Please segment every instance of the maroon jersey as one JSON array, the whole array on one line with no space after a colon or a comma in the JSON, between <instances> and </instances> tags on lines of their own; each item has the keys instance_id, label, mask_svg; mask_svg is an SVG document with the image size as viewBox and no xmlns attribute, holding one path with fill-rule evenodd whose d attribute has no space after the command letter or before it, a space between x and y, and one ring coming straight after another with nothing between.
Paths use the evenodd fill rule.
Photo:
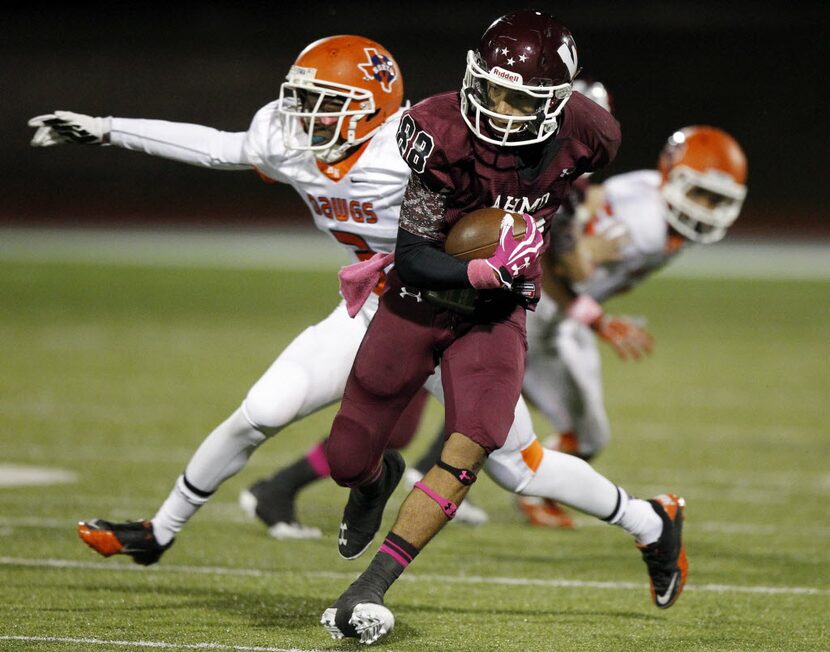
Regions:
<instances>
[{"instance_id":1,"label":"maroon jersey","mask_svg":"<svg viewBox=\"0 0 830 652\"><path fill-rule=\"evenodd\" d=\"M398 146L413 175L402 206L400 226L411 233L443 241L450 226L465 214L479 208L496 207L515 212L525 212L545 221L546 243L558 254L574 247L570 224L557 224L553 218L574 180L584 173L599 169L613 160L621 141L620 127L613 116L595 103L578 93L573 94L563 112L559 129L555 135L537 145L506 147L490 144L476 137L461 117L458 92L448 92L427 98L403 114L398 131Z\"/></svg>"}]
</instances>

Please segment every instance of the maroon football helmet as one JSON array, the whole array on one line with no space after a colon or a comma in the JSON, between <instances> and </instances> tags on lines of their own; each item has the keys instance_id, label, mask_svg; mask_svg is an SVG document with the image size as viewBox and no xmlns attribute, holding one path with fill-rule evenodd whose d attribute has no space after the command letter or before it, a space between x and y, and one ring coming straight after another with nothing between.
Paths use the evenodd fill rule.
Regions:
<instances>
[{"instance_id":1,"label":"maroon football helmet","mask_svg":"<svg viewBox=\"0 0 830 652\"><path fill-rule=\"evenodd\" d=\"M557 117L567 103L572 91L571 83L579 68L575 43L568 29L551 16L539 11L523 10L508 14L498 19L484 32L477 50L468 52L466 72L461 91L461 111L465 121L476 136L496 145L514 146L540 142L554 134L558 126Z\"/></svg>"}]
</instances>

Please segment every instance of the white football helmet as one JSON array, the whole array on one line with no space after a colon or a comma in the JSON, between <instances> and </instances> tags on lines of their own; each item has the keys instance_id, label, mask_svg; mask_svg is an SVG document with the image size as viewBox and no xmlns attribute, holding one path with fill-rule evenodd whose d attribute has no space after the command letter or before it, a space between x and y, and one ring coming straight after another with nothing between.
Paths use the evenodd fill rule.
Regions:
<instances>
[{"instance_id":1,"label":"white football helmet","mask_svg":"<svg viewBox=\"0 0 830 652\"><path fill-rule=\"evenodd\" d=\"M733 136L717 128L706 126L690 126L673 133L660 153L659 166L662 177L661 193L666 203L665 218L672 227L687 239L704 244L719 241L738 217L746 195L747 160L743 151Z\"/></svg>"}]
</instances>

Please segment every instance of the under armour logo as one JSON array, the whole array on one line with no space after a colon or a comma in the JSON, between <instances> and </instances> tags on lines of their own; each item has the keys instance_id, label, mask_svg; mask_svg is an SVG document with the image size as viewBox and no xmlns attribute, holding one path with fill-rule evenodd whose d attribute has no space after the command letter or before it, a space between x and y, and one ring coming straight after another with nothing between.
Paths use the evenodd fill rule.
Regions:
<instances>
[{"instance_id":1,"label":"under armour logo","mask_svg":"<svg viewBox=\"0 0 830 652\"><path fill-rule=\"evenodd\" d=\"M413 293L408 291L406 287L402 285L399 297L404 298L408 296L415 298L418 303L422 302L421 292L420 291Z\"/></svg>"},{"instance_id":2,"label":"under armour logo","mask_svg":"<svg viewBox=\"0 0 830 652\"><path fill-rule=\"evenodd\" d=\"M348 543L345 534L346 536L347 525L344 523L340 523L340 534L338 540L338 545L345 545Z\"/></svg>"},{"instance_id":3,"label":"under armour logo","mask_svg":"<svg viewBox=\"0 0 830 652\"><path fill-rule=\"evenodd\" d=\"M528 268L531 264L531 260L529 256L526 256L521 264L515 264L512 266L512 270L514 277L521 270Z\"/></svg>"},{"instance_id":4,"label":"under armour logo","mask_svg":"<svg viewBox=\"0 0 830 652\"><path fill-rule=\"evenodd\" d=\"M574 168L567 168L563 169L559 176L559 178L564 178L571 174L574 170Z\"/></svg>"}]
</instances>

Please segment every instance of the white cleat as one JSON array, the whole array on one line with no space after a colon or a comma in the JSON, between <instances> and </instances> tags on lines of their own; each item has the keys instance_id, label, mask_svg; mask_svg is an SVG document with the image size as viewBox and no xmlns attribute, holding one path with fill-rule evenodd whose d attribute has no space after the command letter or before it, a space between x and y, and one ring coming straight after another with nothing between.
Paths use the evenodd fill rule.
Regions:
<instances>
[{"instance_id":1,"label":"white cleat","mask_svg":"<svg viewBox=\"0 0 830 652\"><path fill-rule=\"evenodd\" d=\"M279 540L300 540L319 539L323 536L320 529L315 527L308 527L296 522L291 523L280 522L268 528L268 534L272 537Z\"/></svg>"},{"instance_id":2,"label":"white cleat","mask_svg":"<svg viewBox=\"0 0 830 652\"><path fill-rule=\"evenodd\" d=\"M320 622L329 633L334 640L340 640L344 638L344 634L340 630L335 623L335 619L337 608L331 607L326 609L322 615Z\"/></svg>"},{"instance_id":3,"label":"white cleat","mask_svg":"<svg viewBox=\"0 0 830 652\"><path fill-rule=\"evenodd\" d=\"M477 527L487 522L489 518L486 511L465 499L458 507L454 519L455 522Z\"/></svg>"},{"instance_id":4,"label":"white cleat","mask_svg":"<svg viewBox=\"0 0 830 652\"><path fill-rule=\"evenodd\" d=\"M371 645L392 631L395 622L394 616L390 610L382 605L370 603L361 603L356 605L349 620L349 624L353 626L358 633L360 642L367 645Z\"/></svg>"},{"instance_id":5,"label":"white cleat","mask_svg":"<svg viewBox=\"0 0 830 652\"><path fill-rule=\"evenodd\" d=\"M305 526L297 522L290 523L284 522L279 522L267 528L268 534L272 537L279 540L295 540L318 539L322 537L322 531L318 528ZM240 492L239 499L239 506L245 512L247 516L253 519L259 519L256 513L257 499L249 490L245 489Z\"/></svg>"},{"instance_id":6,"label":"white cleat","mask_svg":"<svg viewBox=\"0 0 830 652\"><path fill-rule=\"evenodd\" d=\"M355 630L357 637L362 644L370 645L378 641L393 630L395 622L394 616L390 610L383 605L372 603L359 603L354 608L348 622ZM331 607L324 612L320 622L329 633L334 640L341 640L346 636L335 623L337 608Z\"/></svg>"},{"instance_id":7,"label":"white cleat","mask_svg":"<svg viewBox=\"0 0 830 652\"><path fill-rule=\"evenodd\" d=\"M257 499L248 489L244 489L240 492L238 502L240 507L247 516L252 519L257 518L256 513Z\"/></svg>"}]
</instances>

